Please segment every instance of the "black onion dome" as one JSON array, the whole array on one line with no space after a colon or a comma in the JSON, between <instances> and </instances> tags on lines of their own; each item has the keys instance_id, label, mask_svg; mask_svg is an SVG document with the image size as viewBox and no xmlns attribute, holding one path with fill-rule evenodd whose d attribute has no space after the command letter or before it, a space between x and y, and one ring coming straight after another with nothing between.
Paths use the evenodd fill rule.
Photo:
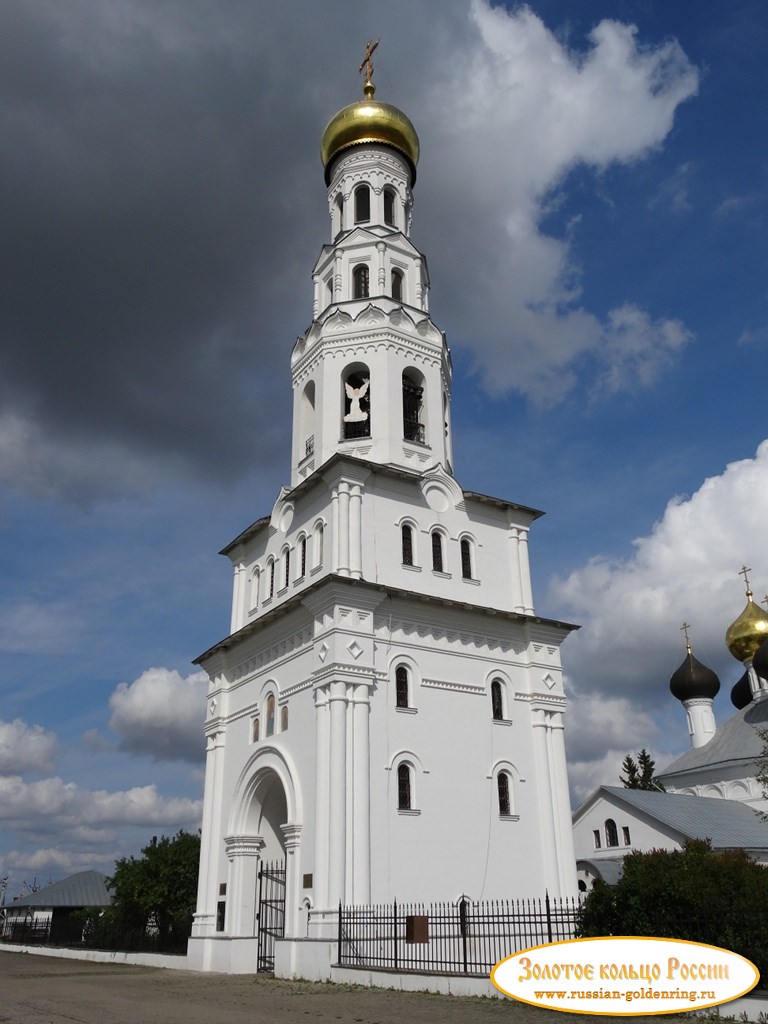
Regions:
<instances>
[{"instance_id":1,"label":"black onion dome","mask_svg":"<svg viewBox=\"0 0 768 1024\"><path fill-rule=\"evenodd\" d=\"M753 667L760 678L768 681L768 638L761 643L753 657Z\"/></svg>"},{"instance_id":2,"label":"black onion dome","mask_svg":"<svg viewBox=\"0 0 768 1024\"><path fill-rule=\"evenodd\" d=\"M733 686L731 692L731 700L733 705L739 710L743 709L751 703L752 695L749 679L749 675L746 671Z\"/></svg>"},{"instance_id":3,"label":"black onion dome","mask_svg":"<svg viewBox=\"0 0 768 1024\"><path fill-rule=\"evenodd\" d=\"M716 673L699 662L690 651L686 655L684 661L673 674L670 680L670 690L675 697L682 701L695 698L714 698L720 688L720 682Z\"/></svg>"}]
</instances>

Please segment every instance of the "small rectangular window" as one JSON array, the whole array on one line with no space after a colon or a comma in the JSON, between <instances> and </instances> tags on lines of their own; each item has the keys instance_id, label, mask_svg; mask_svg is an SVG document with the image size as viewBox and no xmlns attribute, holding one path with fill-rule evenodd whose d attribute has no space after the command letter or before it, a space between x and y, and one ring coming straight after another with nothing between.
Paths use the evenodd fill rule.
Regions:
<instances>
[{"instance_id":1,"label":"small rectangular window","mask_svg":"<svg viewBox=\"0 0 768 1024\"><path fill-rule=\"evenodd\" d=\"M623 826L622 830L623 834L624 845L630 846L630 832L629 827Z\"/></svg>"},{"instance_id":2,"label":"small rectangular window","mask_svg":"<svg viewBox=\"0 0 768 1024\"><path fill-rule=\"evenodd\" d=\"M601 836L599 830L593 830L594 844L594 849L601 849Z\"/></svg>"}]
</instances>

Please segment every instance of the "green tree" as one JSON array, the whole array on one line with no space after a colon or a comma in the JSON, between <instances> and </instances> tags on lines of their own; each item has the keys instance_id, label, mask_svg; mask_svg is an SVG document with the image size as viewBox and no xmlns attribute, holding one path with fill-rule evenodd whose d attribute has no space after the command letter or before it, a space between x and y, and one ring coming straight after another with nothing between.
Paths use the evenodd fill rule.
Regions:
<instances>
[{"instance_id":1,"label":"green tree","mask_svg":"<svg viewBox=\"0 0 768 1024\"><path fill-rule=\"evenodd\" d=\"M100 914L88 914L84 929L86 944L111 948L142 948L148 939L155 939L158 949L183 949L190 934L196 898L200 850L200 836L181 830L174 836L155 839L141 851L141 857L122 858L116 862L114 872L107 882L113 901L111 908Z\"/></svg>"},{"instance_id":2,"label":"green tree","mask_svg":"<svg viewBox=\"0 0 768 1024\"><path fill-rule=\"evenodd\" d=\"M764 977L768 966L768 870L752 861L741 849L712 853L709 841L688 840L681 851L653 850L645 853L633 852L624 859L622 878L613 887L598 880L581 906L578 934L583 937L617 934L681 938L727 948L752 960Z\"/></svg>"},{"instance_id":3,"label":"green tree","mask_svg":"<svg viewBox=\"0 0 768 1024\"><path fill-rule=\"evenodd\" d=\"M763 744L762 750L756 761L756 781L761 788L761 794L764 799L768 800L768 729L762 728L757 728L756 730ZM768 820L768 813L759 810L759 813L763 820Z\"/></svg>"},{"instance_id":4,"label":"green tree","mask_svg":"<svg viewBox=\"0 0 768 1024\"><path fill-rule=\"evenodd\" d=\"M622 769L625 774L619 777L625 788L657 791L664 792L664 786L655 776L655 762L643 747L637 756L637 762L629 753L622 763Z\"/></svg>"}]
</instances>

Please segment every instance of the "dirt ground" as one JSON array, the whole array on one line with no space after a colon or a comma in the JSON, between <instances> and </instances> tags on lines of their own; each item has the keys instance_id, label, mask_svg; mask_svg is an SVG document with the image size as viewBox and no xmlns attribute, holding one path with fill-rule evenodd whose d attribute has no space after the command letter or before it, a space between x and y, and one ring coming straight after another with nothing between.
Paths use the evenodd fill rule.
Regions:
<instances>
[{"instance_id":1,"label":"dirt ground","mask_svg":"<svg viewBox=\"0 0 768 1024\"><path fill-rule=\"evenodd\" d=\"M264 976L226 976L141 967L109 965L0 951L0 1024L247 1024L307 1024L312 1021L351 1024L505 1024L579 1024L617 1020L612 1017L585 1016L545 1010L508 1000L463 998L338 985L277 980ZM686 1017L666 1018L646 1016L622 1019L641 1024L659 1024L661 1019L683 1021Z\"/></svg>"}]
</instances>

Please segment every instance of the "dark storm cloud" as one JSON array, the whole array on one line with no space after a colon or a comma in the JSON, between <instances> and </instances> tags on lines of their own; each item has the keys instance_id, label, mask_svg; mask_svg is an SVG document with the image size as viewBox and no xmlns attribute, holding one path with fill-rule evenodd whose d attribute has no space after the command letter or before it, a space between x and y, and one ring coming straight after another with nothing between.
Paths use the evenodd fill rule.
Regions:
<instances>
[{"instance_id":1,"label":"dark storm cloud","mask_svg":"<svg viewBox=\"0 0 768 1024\"><path fill-rule=\"evenodd\" d=\"M323 121L308 103L275 102L274 93L285 76L276 76L254 8L236 7L237 21L216 32L217 9L211 4L165 5L156 18L151 5L51 5L25 2L4 5L0 35L0 218L3 224L0 263L5 296L0 314L1 411L32 419L41 432L79 444L116 442L129 449L170 455L199 471L228 473L256 450L269 460L275 439L288 425L288 354L295 334L306 326L310 306L309 259L325 229L317 140ZM306 188L287 197L281 185L318 178L317 194L310 199ZM285 272L301 256L301 276L289 279Z\"/></svg>"}]
</instances>

